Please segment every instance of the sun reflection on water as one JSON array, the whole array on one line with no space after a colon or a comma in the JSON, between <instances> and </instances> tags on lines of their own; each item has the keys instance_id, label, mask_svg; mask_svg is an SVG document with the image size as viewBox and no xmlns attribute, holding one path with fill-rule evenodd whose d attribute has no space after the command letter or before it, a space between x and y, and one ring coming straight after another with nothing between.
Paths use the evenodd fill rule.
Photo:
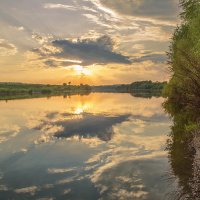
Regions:
<instances>
[{"instance_id":1,"label":"sun reflection on water","mask_svg":"<svg viewBox=\"0 0 200 200\"><path fill-rule=\"evenodd\" d=\"M93 93L88 96L73 96L67 100L60 97L53 97L50 99L38 99L14 101L7 104L0 104L0 110L4 110L3 117L8 119L4 122L9 124L9 130L0 129L0 135L7 136L17 129L18 133L15 137L8 137L10 143L2 142L0 148L0 155L9 158L10 167L6 169L4 176L8 181L10 185L5 185L16 197L24 195L29 197L29 199L44 199L41 193L46 195L53 194L56 199L61 199L65 194L67 199L78 199L76 190L84 193L85 188L98 195L103 199L152 199L157 200L162 198L165 191L166 185L160 178L167 169L167 154L164 149L164 145L167 138L165 133L168 132L170 122L161 107L163 99L159 98L146 99L133 97L128 94L97 94ZM8 178L12 176L14 177L19 186L12 186L13 182ZM30 181L31 184L20 185L22 178L25 181ZM91 196L83 196L84 199L98 199ZM15 122L19 127L19 129L10 126ZM96 188L91 189L89 185L93 185ZM21 117L21 109L25 114ZM36 176L34 185L32 178ZM0 159L0 164L6 164ZM39 174L37 169L42 170ZM0 169L0 180L1 178L1 167ZM29 175L23 177L24 173ZM18 171L19 176L15 176ZM11 166L18 166L14 168Z\"/></svg>"},{"instance_id":2,"label":"sun reflection on water","mask_svg":"<svg viewBox=\"0 0 200 200\"><path fill-rule=\"evenodd\" d=\"M83 113L88 111L88 109L92 106L89 104L79 104L76 108L75 107L74 114L78 115L83 114Z\"/></svg>"}]
</instances>

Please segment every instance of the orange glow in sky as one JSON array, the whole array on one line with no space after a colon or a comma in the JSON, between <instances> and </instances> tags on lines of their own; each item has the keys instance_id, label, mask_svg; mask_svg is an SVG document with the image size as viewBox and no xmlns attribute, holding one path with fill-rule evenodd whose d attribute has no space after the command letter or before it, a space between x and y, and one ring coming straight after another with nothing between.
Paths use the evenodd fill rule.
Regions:
<instances>
[{"instance_id":1,"label":"orange glow in sky","mask_svg":"<svg viewBox=\"0 0 200 200\"><path fill-rule=\"evenodd\" d=\"M145 80L160 81L168 80L170 76L168 69L166 53L168 50L170 39L178 20L179 7L178 0L160 0L158 4L144 0L108 0L89 0L85 1L81 0L60 0L59 3L54 0L34 1L24 4L16 0L11 1L5 0L0 0L0 11L7 11L1 14L0 24L3 28L0 32L0 78L1 82L21 82L30 83L61 84L67 82L74 84L106 85L115 84L127 84L137 81Z\"/></svg>"},{"instance_id":2,"label":"orange glow in sky","mask_svg":"<svg viewBox=\"0 0 200 200\"><path fill-rule=\"evenodd\" d=\"M73 65L73 69L76 71L77 75L86 75L87 76L92 74L91 70L88 69L83 67L84 66L79 65L75 65L74 67Z\"/></svg>"}]
</instances>

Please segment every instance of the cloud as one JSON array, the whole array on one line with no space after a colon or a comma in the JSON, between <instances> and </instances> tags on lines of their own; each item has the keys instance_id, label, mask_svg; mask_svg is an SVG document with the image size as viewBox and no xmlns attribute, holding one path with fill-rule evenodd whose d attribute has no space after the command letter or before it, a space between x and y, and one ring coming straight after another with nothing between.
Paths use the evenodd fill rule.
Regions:
<instances>
[{"instance_id":1,"label":"cloud","mask_svg":"<svg viewBox=\"0 0 200 200\"><path fill-rule=\"evenodd\" d=\"M149 61L149 60L155 63L165 63L167 60L167 56L165 54L159 53L149 53L151 54L144 55L138 58L134 59L134 62L140 62Z\"/></svg>"},{"instance_id":2,"label":"cloud","mask_svg":"<svg viewBox=\"0 0 200 200\"><path fill-rule=\"evenodd\" d=\"M94 23L103 27L110 28L110 24L104 22L103 20L99 19L99 16L93 14L87 13L83 14L83 16L85 16L89 21L94 22Z\"/></svg>"},{"instance_id":3,"label":"cloud","mask_svg":"<svg viewBox=\"0 0 200 200\"><path fill-rule=\"evenodd\" d=\"M17 52L17 48L14 44L10 43L3 39L0 39L0 56L8 56L15 55Z\"/></svg>"},{"instance_id":4,"label":"cloud","mask_svg":"<svg viewBox=\"0 0 200 200\"><path fill-rule=\"evenodd\" d=\"M176 17L177 13L178 1L174 0L158 0L160 1L154 0L142 0L144 1L138 0L100 0L101 3L105 6L112 9L121 14L125 15L141 17L148 17L156 19L167 20L174 20Z\"/></svg>"},{"instance_id":5,"label":"cloud","mask_svg":"<svg viewBox=\"0 0 200 200\"><path fill-rule=\"evenodd\" d=\"M76 8L73 6L62 4L58 4L48 3L44 5L44 8L49 9L61 9L74 10L75 12Z\"/></svg>"},{"instance_id":6,"label":"cloud","mask_svg":"<svg viewBox=\"0 0 200 200\"><path fill-rule=\"evenodd\" d=\"M32 33L32 37L31 35L32 39L33 39L39 43L39 44L43 44L48 43L49 40L53 38L53 36L49 34L44 36L45 35L41 35L37 33Z\"/></svg>"},{"instance_id":7,"label":"cloud","mask_svg":"<svg viewBox=\"0 0 200 200\"><path fill-rule=\"evenodd\" d=\"M28 79L28 71L31 69L35 74L30 81L35 82L51 82L58 83L62 82L64 74L61 70L65 71L68 66L68 73L64 73L68 78L77 83L77 77L71 69L71 65L81 65L86 66L96 64L93 75L82 81L82 82L95 84L127 83L133 81L146 79L161 80L169 77L160 70L143 69L144 64L141 61L153 61L152 65L159 64L164 58L161 54L167 51L171 34L176 23L176 14L178 6L177 0L142 0L138 1L134 0L70 0L66 1L62 0L58 2L54 0L35 1L31 3L27 4L26 0L20 0L21 4L14 1L8 1L4 0L0 7L0 25L5 28L1 32L1 38L4 38L9 43L13 43L17 48L17 52L16 59L10 59L6 57L0 61L1 80L5 80L10 79L18 81L24 81ZM115 41L111 49L107 48L107 44L100 45L98 40L103 35ZM0 48L0 55L11 55L15 54L14 47L12 51L5 48ZM20 72L15 75L8 70L16 71L20 68L24 68L24 72ZM43 69L48 66L45 76ZM116 70L104 71L112 67ZM60 50L56 53L52 48ZM52 79L54 71L56 76ZM49 44L49 50L46 48ZM149 54L145 54L148 50ZM104 73L108 74L105 77Z\"/></svg>"},{"instance_id":8,"label":"cloud","mask_svg":"<svg viewBox=\"0 0 200 200\"><path fill-rule=\"evenodd\" d=\"M52 41L48 47L46 46L42 46L44 47L37 49L35 49L32 51L40 55L40 59L45 59L45 63L50 65L48 66L52 67L56 67L56 61L58 61L57 66L61 66L60 65L60 61L64 62L65 66L73 65L79 61L83 66L95 64L107 64L111 63L126 64L131 64L131 62L128 57L114 51L114 42L109 36L105 35L94 39L78 39L74 41L68 39L64 39L56 40ZM72 61L75 60L75 62Z\"/></svg>"}]
</instances>

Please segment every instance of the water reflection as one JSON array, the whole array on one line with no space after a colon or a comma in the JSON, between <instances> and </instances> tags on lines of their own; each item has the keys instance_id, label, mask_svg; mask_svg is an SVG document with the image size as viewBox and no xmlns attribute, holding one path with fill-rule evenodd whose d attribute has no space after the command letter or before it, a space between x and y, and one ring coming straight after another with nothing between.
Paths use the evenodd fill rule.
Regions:
<instances>
[{"instance_id":1,"label":"water reflection","mask_svg":"<svg viewBox=\"0 0 200 200\"><path fill-rule=\"evenodd\" d=\"M40 121L36 127L33 127L37 130L40 130L44 132L47 138L48 136L54 134L52 135L58 138L73 138L77 136L79 139L84 138L98 138L103 141L110 141L114 134L113 127L113 126L124 121L128 120L129 115L110 116L104 115L95 115L91 113L87 113L77 114L77 110L76 109L75 115L70 113L48 113L46 117ZM45 137L44 140L45 141L46 141Z\"/></svg>"},{"instance_id":2,"label":"water reflection","mask_svg":"<svg viewBox=\"0 0 200 200\"><path fill-rule=\"evenodd\" d=\"M131 93L130 93L133 97L137 97L148 98L150 99L154 97L158 97L158 98L162 96L162 92L160 91L142 91L138 90L140 91L135 91Z\"/></svg>"},{"instance_id":3,"label":"water reflection","mask_svg":"<svg viewBox=\"0 0 200 200\"><path fill-rule=\"evenodd\" d=\"M100 94L96 93L88 96L73 96L70 98L64 99L60 97L20 100L6 102L0 102L0 108L1 112L0 121L4 126L0 126L0 137L5 139L1 139L0 150L0 196L4 199L88 199L139 199L157 200L164 199L170 191L170 188L164 177L168 176L169 168L167 154L165 150L165 146L170 125L170 121L162 109L163 98L135 98L128 94Z\"/></svg>"},{"instance_id":4,"label":"water reflection","mask_svg":"<svg viewBox=\"0 0 200 200\"><path fill-rule=\"evenodd\" d=\"M175 115L174 118L174 124L171 130L170 138L171 138L168 142L169 160L171 165L172 171L172 180L176 181L178 185L177 190L174 191L173 199L177 199L177 200L181 199L186 200L186 199L197 200L200 198L200 173L199 175L200 169L200 162L199 158L200 140L198 131L193 132L187 131L186 127L189 122L188 116L183 115L179 116Z\"/></svg>"}]
</instances>

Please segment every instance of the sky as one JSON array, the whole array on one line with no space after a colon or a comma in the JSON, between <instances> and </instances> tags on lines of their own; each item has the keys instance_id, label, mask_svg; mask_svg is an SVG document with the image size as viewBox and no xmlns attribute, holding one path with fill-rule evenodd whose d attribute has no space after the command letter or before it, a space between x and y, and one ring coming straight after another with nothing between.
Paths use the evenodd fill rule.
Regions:
<instances>
[{"instance_id":1,"label":"sky","mask_svg":"<svg viewBox=\"0 0 200 200\"><path fill-rule=\"evenodd\" d=\"M18 82L37 83L60 84L67 82L74 84L84 83L85 84L98 85L126 83L143 80L164 81L169 79L170 75L168 70L166 52L168 48L172 34L178 22L179 7L178 0L28 0L0 0L0 82Z\"/></svg>"}]
</instances>

